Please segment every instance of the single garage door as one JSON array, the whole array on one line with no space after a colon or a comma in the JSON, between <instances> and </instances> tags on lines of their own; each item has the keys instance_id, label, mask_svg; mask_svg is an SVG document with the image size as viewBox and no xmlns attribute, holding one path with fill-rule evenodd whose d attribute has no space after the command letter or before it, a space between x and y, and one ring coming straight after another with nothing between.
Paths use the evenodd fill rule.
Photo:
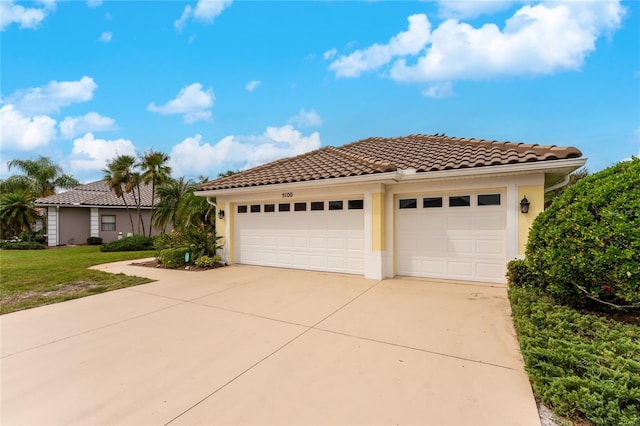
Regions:
<instances>
[{"instance_id":1,"label":"single garage door","mask_svg":"<svg viewBox=\"0 0 640 426\"><path fill-rule=\"evenodd\" d=\"M444 194L431 194L396 197L396 250L398 275L501 283L505 283L506 261L506 210L503 191L495 190L480 193Z\"/></svg>"},{"instance_id":2,"label":"single garage door","mask_svg":"<svg viewBox=\"0 0 640 426\"><path fill-rule=\"evenodd\" d=\"M285 202L236 205L235 230L235 259L236 263L321 271L364 274L364 219L362 199L344 199L346 200Z\"/></svg>"}]
</instances>

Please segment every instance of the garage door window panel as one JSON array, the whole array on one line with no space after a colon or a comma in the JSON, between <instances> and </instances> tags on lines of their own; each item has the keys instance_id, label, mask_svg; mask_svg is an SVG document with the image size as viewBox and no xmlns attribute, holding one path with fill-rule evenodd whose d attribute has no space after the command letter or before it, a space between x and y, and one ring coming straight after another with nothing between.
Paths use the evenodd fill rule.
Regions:
<instances>
[{"instance_id":1,"label":"garage door window panel","mask_svg":"<svg viewBox=\"0 0 640 426\"><path fill-rule=\"evenodd\" d=\"M288 203L280 203L278 208L279 212L289 212L290 210L290 204Z\"/></svg>"},{"instance_id":2,"label":"garage door window panel","mask_svg":"<svg viewBox=\"0 0 640 426\"><path fill-rule=\"evenodd\" d=\"M399 208L402 209L416 209L417 207L417 201L416 197L411 199L400 199L399 202Z\"/></svg>"},{"instance_id":3,"label":"garage door window panel","mask_svg":"<svg viewBox=\"0 0 640 426\"><path fill-rule=\"evenodd\" d=\"M264 212L268 213L273 212L275 212L275 205L273 204L265 204L264 207Z\"/></svg>"},{"instance_id":4,"label":"garage door window panel","mask_svg":"<svg viewBox=\"0 0 640 426\"><path fill-rule=\"evenodd\" d=\"M257 204L258 205L251 205L250 209L251 213L260 213L261 211L261 205Z\"/></svg>"},{"instance_id":5,"label":"garage door window panel","mask_svg":"<svg viewBox=\"0 0 640 426\"><path fill-rule=\"evenodd\" d=\"M240 205L238 206L237 207L237 212L240 213L247 213L247 206L245 205Z\"/></svg>"},{"instance_id":6,"label":"garage door window panel","mask_svg":"<svg viewBox=\"0 0 640 426\"><path fill-rule=\"evenodd\" d=\"M500 206L501 204L501 195L499 194L481 194L477 196L477 202L478 206Z\"/></svg>"},{"instance_id":7,"label":"garage door window panel","mask_svg":"<svg viewBox=\"0 0 640 426\"><path fill-rule=\"evenodd\" d=\"M466 195L467 196L450 196L449 199L449 207L470 207L470 196Z\"/></svg>"},{"instance_id":8,"label":"garage door window panel","mask_svg":"<svg viewBox=\"0 0 640 426\"><path fill-rule=\"evenodd\" d=\"M310 207L311 211L320 211L324 210L324 202L310 202L311 206Z\"/></svg>"},{"instance_id":9,"label":"garage door window panel","mask_svg":"<svg viewBox=\"0 0 640 426\"><path fill-rule=\"evenodd\" d=\"M348 203L348 209L351 210L362 210L364 207L364 200L349 200Z\"/></svg>"},{"instance_id":10,"label":"garage door window panel","mask_svg":"<svg viewBox=\"0 0 640 426\"><path fill-rule=\"evenodd\" d=\"M343 210L343 201L329 201L329 210Z\"/></svg>"},{"instance_id":11,"label":"garage door window panel","mask_svg":"<svg viewBox=\"0 0 640 426\"><path fill-rule=\"evenodd\" d=\"M423 208L442 208L443 206L443 202L442 197L426 197L428 198L423 198Z\"/></svg>"},{"instance_id":12,"label":"garage door window panel","mask_svg":"<svg viewBox=\"0 0 640 426\"><path fill-rule=\"evenodd\" d=\"M294 203L294 210L297 212L302 211L306 211L307 209L307 204L303 202L297 202L299 203Z\"/></svg>"}]
</instances>

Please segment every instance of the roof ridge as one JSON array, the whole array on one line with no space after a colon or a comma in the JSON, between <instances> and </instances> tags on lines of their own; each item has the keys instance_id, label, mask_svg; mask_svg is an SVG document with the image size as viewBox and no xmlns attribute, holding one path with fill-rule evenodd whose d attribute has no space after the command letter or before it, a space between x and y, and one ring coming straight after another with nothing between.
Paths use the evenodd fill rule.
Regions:
<instances>
[{"instance_id":1,"label":"roof ridge","mask_svg":"<svg viewBox=\"0 0 640 426\"><path fill-rule=\"evenodd\" d=\"M358 155L343 151L343 150L337 147L328 147L337 153L350 159L373 168L375 170L379 172L391 172L397 170L397 166L389 161L383 160L375 160L362 157Z\"/></svg>"}]
</instances>

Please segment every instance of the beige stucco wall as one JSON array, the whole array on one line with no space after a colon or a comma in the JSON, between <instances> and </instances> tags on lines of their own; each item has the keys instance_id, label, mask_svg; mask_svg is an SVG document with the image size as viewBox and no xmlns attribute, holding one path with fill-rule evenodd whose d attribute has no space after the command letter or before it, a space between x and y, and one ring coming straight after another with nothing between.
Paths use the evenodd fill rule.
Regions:
<instances>
[{"instance_id":1,"label":"beige stucco wall","mask_svg":"<svg viewBox=\"0 0 640 426\"><path fill-rule=\"evenodd\" d=\"M90 209L86 208L68 207L69 208L61 207L59 211L59 237L58 244L63 245L69 245L86 244L87 239L90 235Z\"/></svg>"},{"instance_id":2,"label":"beige stucco wall","mask_svg":"<svg viewBox=\"0 0 640 426\"><path fill-rule=\"evenodd\" d=\"M131 222L126 209L116 209L100 208L98 214L98 223L100 236L103 240L103 243L107 243L118 239L118 236L126 237L128 233L132 233ZM134 208L130 210L134 224L133 234L141 234L148 235L148 229L151 218L151 210L142 210L144 229L142 231L142 224L140 232L138 232L138 227L139 219L137 210ZM102 215L116 215L116 231L101 231L101 219ZM161 233L161 231L154 228L152 231L152 235L157 235ZM89 232L89 227L87 224L87 232ZM85 209L88 215L89 209Z\"/></svg>"}]
</instances>

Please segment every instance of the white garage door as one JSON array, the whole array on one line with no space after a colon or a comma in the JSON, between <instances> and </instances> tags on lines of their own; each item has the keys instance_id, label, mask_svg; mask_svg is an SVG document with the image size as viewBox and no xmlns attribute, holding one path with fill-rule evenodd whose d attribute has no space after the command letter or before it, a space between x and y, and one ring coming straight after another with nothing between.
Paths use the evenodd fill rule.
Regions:
<instances>
[{"instance_id":1,"label":"white garage door","mask_svg":"<svg viewBox=\"0 0 640 426\"><path fill-rule=\"evenodd\" d=\"M235 262L246 264L356 274L364 274L364 219L362 198L347 200L246 204L236 205L235 228Z\"/></svg>"},{"instance_id":2,"label":"white garage door","mask_svg":"<svg viewBox=\"0 0 640 426\"><path fill-rule=\"evenodd\" d=\"M396 241L397 275L504 283L506 268L506 210L503 192L496 190L480 193L452 194L431 194L419 196L399 196L396 200Z\"/></svg>"}]
</instances>

